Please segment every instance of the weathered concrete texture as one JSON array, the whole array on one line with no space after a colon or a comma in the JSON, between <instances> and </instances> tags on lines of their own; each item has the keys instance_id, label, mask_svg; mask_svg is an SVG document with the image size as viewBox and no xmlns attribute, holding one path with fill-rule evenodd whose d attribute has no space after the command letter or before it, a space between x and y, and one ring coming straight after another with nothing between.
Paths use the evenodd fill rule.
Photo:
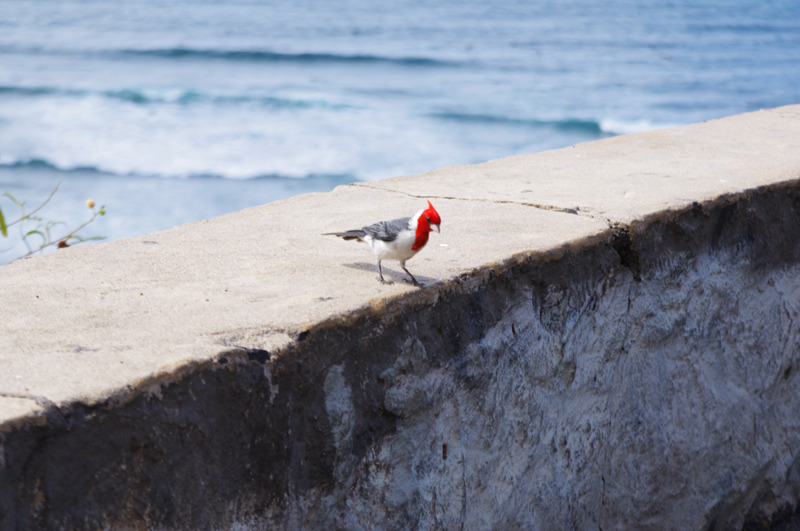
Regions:
<instances>
[{"instance_id":1,"label":"weathered concrete texture","mask_svg":"<svg viewBox=\"0 0 800 531\"><path fill-rule=\"evenodd\" d=\"M789 107L684 128L611 139L554 152L340 188L333 193L309 195L142 238L83 248L4 266L0 279L6 318L0 346L0 528L344 528L733 529L775 526L798 510L800 497L800 107ZM414 211L420 196L434 196L444 233L408 265L430 288L382 287L366 250L314 235L379 219L390 204ZM641 174L647 167L659 174L650 181Z\"/></svg>"},{"instance_id":2,"label":"weathered concrete texture","mask_svg":"<svg viewBox=\"0 0 800 531\"><path fill-rule=\"evenodd\" d=\"M658 243L659 254L640 254L642 282L635 281L631 271L617 266L611 252L588 253L549 267L524 268L492 283L493 287L454 299L467 307L459 353L442 357L451 342L420 326L406 331L393 365L381 374L386 386L382 405L399 419L394 430L370 447L352 475L336 523L345 527L399 527L450 528L570 528L737 529L749 518L756 521L792 512L800 496L800 376L800 275L799 266L763 267L764 255L756 242L771 239L775 232L757 228L777 205L791 222L782 227L796 235L771 243L797 257L800 242L792 225L800 218L800 195L796 190L789 201L750 201L687 213L664 227L651 228L643 239ZM707 250L717 232L728 241L709 252L685 244L700 238ZM422 321L438 323L432 314Z\"/></svg>"}]
</instances>

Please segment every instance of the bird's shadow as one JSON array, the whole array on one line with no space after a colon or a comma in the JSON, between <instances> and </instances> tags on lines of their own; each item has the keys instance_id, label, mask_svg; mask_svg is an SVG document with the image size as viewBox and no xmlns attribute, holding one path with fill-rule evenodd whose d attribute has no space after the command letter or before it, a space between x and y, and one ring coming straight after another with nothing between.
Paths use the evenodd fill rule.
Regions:
<instances>
[{"instance_id":1,"label":"bird's shadow","mask_svg":"<svg viewBox=\"0 0 800 531\"><path fill-rule=\"evenodd\" d=\"M384 279L393 281L395 283L413 285L410 278L402 270L396 271L384 265L382 265ZM349 268L372 272L377 282L379 274L377 264L364 262L357 262L343 265ZM423 288L436 283L437 279L420 275L412 271L412 273Z\"/></svg>"}]
</instances>

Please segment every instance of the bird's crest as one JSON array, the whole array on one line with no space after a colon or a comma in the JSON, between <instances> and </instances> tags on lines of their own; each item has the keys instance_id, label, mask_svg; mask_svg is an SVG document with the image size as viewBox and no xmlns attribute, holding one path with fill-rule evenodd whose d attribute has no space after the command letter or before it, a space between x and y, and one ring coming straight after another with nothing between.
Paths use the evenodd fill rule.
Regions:
<instances>
[{"instance_id":1,"label":"bird's crest","mask_svg":"<svg viewBox=\"0 0 800 531\"><path fill-rule=\"evenodd\" d=\"M427 220L430 225L440 225L441 221L440 217L438 213L433 206L429 200L428 203L428 209L423 212L423 215L425 215Z\"/></svg>"},{"instance_id":2,"label":"bird's crest","mask_svg":"<svg viewBox=\"0 0 800 531\"><path fill-rule=\"evenodd\" d=\"M428 240L430 232L433 230L431 225L435 225L437 232L441 223L440 216L429 200L428 203L428 208L420 213L416 221L415 241L412 247L412 251L417 251L424 247Z\"/></svg>"}]
</instances>

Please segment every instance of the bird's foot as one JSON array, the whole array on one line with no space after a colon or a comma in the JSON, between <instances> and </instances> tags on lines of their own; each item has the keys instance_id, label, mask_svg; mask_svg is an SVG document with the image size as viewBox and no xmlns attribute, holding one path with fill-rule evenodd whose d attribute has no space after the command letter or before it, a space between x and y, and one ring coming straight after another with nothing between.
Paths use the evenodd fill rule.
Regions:
<instances>
[{"instance_id":1,"label":"bird's foot","mask_svg":"<svg viewBox=\"0 0 800 531\"><path fill-rule=\"evenodd\" d=\"M379 277L378 279L382 284L389 285L394 284L394 281L390 280L387 280L382 277Z\"/></svg>"},{"instance_id":2,"label":"bird's foot","mask_svg":"<svg viewBox=\"0 0 800 531\"><path fill-rule=\"evenodd\" d=\"M404 264L400 266L402 267L402 268L408 276L409 280L405 280L405 281L410 283L415 286L420 288L424 287L423 285L419 283L416 279L408 270L405 266Z\"/></svg>"}]
</instances>

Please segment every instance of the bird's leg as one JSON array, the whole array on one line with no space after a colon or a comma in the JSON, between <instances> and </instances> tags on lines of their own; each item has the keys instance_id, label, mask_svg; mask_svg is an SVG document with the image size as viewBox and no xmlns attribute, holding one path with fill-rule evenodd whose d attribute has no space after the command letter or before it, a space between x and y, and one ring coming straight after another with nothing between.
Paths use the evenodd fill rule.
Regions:
<instances>
[{"instance_id":1,"label":"bird's leg","mask_svg":"<svg viewBox=\"0 0 800 531\"><path fill-rule=\"evenodd\" d=\"M406 272L411 279L412 284L418 287L423 287L408 270L405 266L405 265L406 264L402 263L401 264L402 269Z\"/></svg>"},{"instance_id":2,"label":"bird's leg","mask_svg":"<svg viewBox=\"0 0 800 531\"><path fill-rule=\"evenodd\" d=\"M379 273L379 280L384 284L393 284L393 281L389 280L385 280L382 274L382 270L381 263L382 262L378 261Z\"/></svg>"}]
</instances>

